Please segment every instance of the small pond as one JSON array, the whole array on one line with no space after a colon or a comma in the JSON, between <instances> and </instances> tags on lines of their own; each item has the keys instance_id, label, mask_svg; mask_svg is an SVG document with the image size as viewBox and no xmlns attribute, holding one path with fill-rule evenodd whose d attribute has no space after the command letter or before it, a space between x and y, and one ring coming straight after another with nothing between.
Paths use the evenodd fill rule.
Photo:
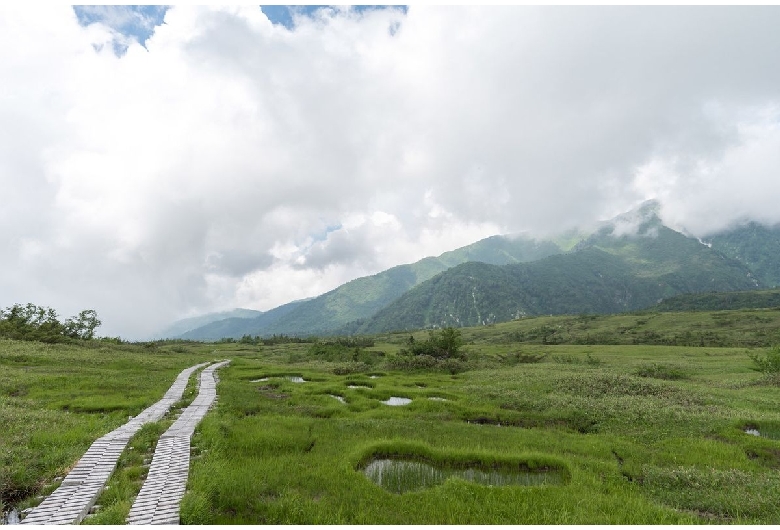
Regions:
<instances>
[{"instance_id":1,"label":"small pond","mask_svg":"<svg viewBox=\"0 0 780 530\"><path fill-rule=\"evenodd\" d=\"M775 425L769 424L767 425L762 425L760 428L754 425L748 425L744 427L743 431L747 434L759 437L767 438L773 440L780 440L780 427Z\"/></svg>"},{"instance_id":2,"label":"small pond","mask_svg":"<svg viewBox=\"0 0 780 530\"><path fill-rule=\"evenodd\" d=\"M349 383L348 388L353 389L363 388L364 389L369 389L373 387L371 387L366 385L354 384L350 384Z\"/></svg>"},{"instance_id":3,"label":"small pond","mask_svg":"<svg viewBox=\"0 0 780 530\"><path fill-rule=\"evenodd\" d=\"M444 466L437 466L421 461L382 458L371 461L363 470L364 474L372 481L390 492L399 494L416 491L442 484L450 477L456 477L483 485L496 486L531 486L548 484L557 485L564 483L563 474L558 470L535 471L526 471L503 469L484 470L475 468L457 469Z\"/></svg>"},{"instance_id":4,"label":"small pond","mask_svg":"<svg viewBox=\"0 0 780 530\"><path fill-rule=\"evenodd\" d=\"M13 509L8 512L0 512L0 525L11 525L20 524L20 519L19 512L15 509Z\"/></svg>"},{"instance_id":5,"label":"small pond","mask_svg":"<svg viewBox=\"0 0 780 530\"><path fill-rule=\"evenodd\" d=\"M432 397L428 397L429 400L436 401L444 402L449 401L448 399L440 397L436 397L434 396Z\"/></svg>"},{"instance_id":6,"label":"small pond","mask_svg":"<svg viewBox=\"0 0 780 530\"><path fill-rule=\"evenodd\" d=\"M346 404L346 401L344 397L336 395L329 394L329 396L337 400L342 403Z\"/></svg>"},{"instance_id":7,"label":"small pond","mask_svg":"<svg viewBox=\"0 0 780 530\"><path fill-rule=\"evenodd\" d=\"M300 376L288 376L287 379L292 382L295 383L305 383L306 381Z\"/></svg>"},{"instance_id":8,"label":"small pond","mask_svg":"<svg viewBox=\"0 0 780 530\"><path fill-rule=\"evenodd\" d=\"M252 382L265 382L269 380L269 378L268 377L264 377L262 378L249 381Z\"/></svg>"},{"instance_id":9,"label":"small pond","mask_svg":"<svg viewBox=\"0 0 780 530\"><path fill-rule=\"evenodd\" d=\"M390 406L402 406L410 404L412 400L408 398L400 397L393 396L386 400L380 402Z\"/></svg>"}]
</instances>

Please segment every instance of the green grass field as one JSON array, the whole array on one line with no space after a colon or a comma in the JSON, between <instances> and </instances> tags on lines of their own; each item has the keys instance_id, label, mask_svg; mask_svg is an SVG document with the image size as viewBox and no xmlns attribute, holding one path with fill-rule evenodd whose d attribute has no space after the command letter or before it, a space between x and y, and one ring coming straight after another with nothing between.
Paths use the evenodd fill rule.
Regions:
<instances>
[{"instance_id":1,"label":"green grass field","mask_svg":"<svg viewBox=\"0 0 780 530\"><path fill-rule=\"evenodd\" d=\"M323 356L306 343L260 346L233 344L85 347L0 341L0 413L5 432L0 442L3 502L8 506L28 506L76 461L91 442L161 397L180 369L204 360L231 358L231 364L219 371L219 402L196 430L188 490L182 502L182 522L217 524L572 524L780 523L780 462L780 378L757 371L752 356L765 354L766 348L648 345L540 344L514 332L557 324L546 319L529 319L504 325L463 330L467 359L455 372L430 370L404 371L390 369L408 334L380 336L373 348ZM143 463L165 425L146 427L124 457L112 486L100 501L104 511L86 522L121 523L143 475ZM413 474L400 477L405 493L395 493L373 482L363 470L376 461L417 462ZM551 475L555 480L543 481L506 479L516 485L484 485L468 479L476 473ZM600 317L568 317L573 325L592 320L591 333L620 334ZM744 311L725 316L705 315L710 320L744 321ZM391 406L381 403L392 396L412 399L407 406ZM724 325L720 332L735 344L740 332ZM698 313L676 315L690 323L706 318ZM754 335L773 323L754 321ZM656 333L680 333L683 327L661 328Z\"/></svg>"},{"instance_id":2,"label":"green grass field","mask_svg":"<svg viewBox=\"0 0 780 530\"><path fill-rule=\"evenodd\" d=\"M0 339L0 423L2 430L0 437L0 502L4 506L28 505L33 496L50 491L55 478L64 476L94 440L126 422L129 416L135 415L161 398L181 370L203 360L213 359L213 346L203 345L185 348L179 345L153 347L86 342L81 345L48 344Z\"/></svg>"}]
</instances>

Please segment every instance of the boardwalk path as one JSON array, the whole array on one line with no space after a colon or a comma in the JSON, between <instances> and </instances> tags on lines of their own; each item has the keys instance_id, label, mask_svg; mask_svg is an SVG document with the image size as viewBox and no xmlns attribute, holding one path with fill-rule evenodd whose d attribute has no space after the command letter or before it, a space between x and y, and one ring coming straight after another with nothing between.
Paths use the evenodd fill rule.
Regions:
<instances>
[{"instance_id":1,"label":"boardwalk path","mask_svg":"<svg viewBox=\"0 0 780 530\"><path fill-rule=\"evenodd\" d=\"M181 399L191 373L209 363L202 363L183 370L162 399L142 412L127 423L95 441L63 481L60 486L39 505L23 520L21 524L77 524L85 517L98 498L115 467L120 456L130 439L144 424L160 420L175 402Z\"/></svg>"},{"instance_id":2,"label":"boardwalk path","mask_svg":"<svg viewBox=\"0 0 780 530\"><path fill-rule=\"evenodd\" d=\"M157 445L147 477L129 513L127 520L129 524L179 524L179 505L184 493L188 476L190 453L190 439L197 425L205 415L216 398L216 382L215 371L231 361L224 361L204 369L201 375L199 395L170 428L161 437Z\"/></svg>"}]
</instances>

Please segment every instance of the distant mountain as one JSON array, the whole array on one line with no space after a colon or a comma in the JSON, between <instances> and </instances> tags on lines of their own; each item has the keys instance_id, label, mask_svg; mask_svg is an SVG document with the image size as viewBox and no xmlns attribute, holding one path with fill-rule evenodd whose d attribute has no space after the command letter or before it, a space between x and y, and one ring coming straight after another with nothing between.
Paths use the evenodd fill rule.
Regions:
<instances>
[{"instance_id":1,"label":"distant mountain","mask_svg":"<svg viewBox=\"0 0 780 530\"><path fill-rule=\"evenodd\" d=\"M685 311L711 311L770 308L780 308L780 289L732 292L717 292L680 295L666 299L656 305L649 308L654 311L664 312Z\"/></svg>"},{"instance_id":2,"label":"distant mountain","mask_svg":"<svg viewBox=\"0 0 780 530\"><path fill-rule=\"evenodd\" d=\"M695 239L690 238L663 225L650 204L626 217L617 218L577 245L570 253L552 256L531 263L494 266L477 263L467 263L444 272L416 287L371 317L342 328L344 332L367 333L438 326L471 326L510 320L525 315L594 313L612 313L641 309L657 303L662 299L682 293L755 289L760 286L747 266L716 251Z\"/></svg>"},{"instance_id":3,"label":"distant mountain","mask_svg":"<svg viewBox=\"0 0 780 530\"><path fill-rule=\"evenodd\" d=\"M659 217L659 204L650 200L639 207L602 224L589 235L574 231L550 240L537 240L523 236L493 236L456 250L410 264L397 266L372 276L356 279L313 299L288 304L251 318L223 318L183 333L181 337L201 340L258 335L286 334L291 335L372 333L381 331L451 325L464 326L503 321L525 315L580 313L610 313L641 309L682 294L745 291L780 285L780 227L768 228L751 222L723 232L703 241L685 235L664 225Z\"/></svg>"},{"instance_id":4,"label":"distant mountain","mask_svg":"<svg viewBox=\"0 0 780 530\"><path fill-rule=\"evenodd\" d=\"M196 340L212 340L224 337L238 338L245 334L266 336L274 334L303 335L328 333L357 319L369 317L398 298L413 287L454 266L469 261L477 261L499 265L534 261L563 251L553 241L540 241L524 236L493 236L436 257L428 257L412 264L400 265L374 275L353 280L327 293L312 299L282 306L249 320L239 319L227 319L220 322L212 322L202 327L184 333L179 337Z\"/></svg>"},{"instance_id":5,"label":"distant mountain","mask_svg":"<svg viewBox=\"0 0 780 530\"><path fill-rule=\"evenodd\" d=\"M185 332L179 338L191 340L198 340L213 341L228 337L239 338L245 335L253 336L271 334L264 331L301 304L307 301L295 301L259 314L253 318L229 318L213 321L203 326Z\"/></svg>"},{"instance_id":6,"label":"distant mountain","mask_svg":"<svg viewBox=\"0 0 780 530\"><path fill-rule=\"evenodd\" d=\"M190 331L212 323L218 321L233 318L241 320L254 318L262 314L262 312L248 309L232 309L234 310L213 313L184 319L176 321L160 332L154 334L154 338L176 338Z\"/></svg>"}]
</instances>

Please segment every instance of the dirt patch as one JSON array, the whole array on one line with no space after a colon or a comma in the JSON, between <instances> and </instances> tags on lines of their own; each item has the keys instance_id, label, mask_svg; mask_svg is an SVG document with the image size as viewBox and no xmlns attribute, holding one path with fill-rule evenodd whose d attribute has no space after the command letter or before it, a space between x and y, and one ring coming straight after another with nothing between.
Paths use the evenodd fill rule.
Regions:
<instances>
[{"instance_id":1,"label":"dirt patch","mask_svg":"<svg viewBox=\"0 0 780 530\"><path fill-rule=\"evenodd\" d=\"M276 400L280 400L290 398L289 394L278 392L277 387L272 385L266 385L258 388L258 391L265 397Z\"/></svg>"}]
</instances>

